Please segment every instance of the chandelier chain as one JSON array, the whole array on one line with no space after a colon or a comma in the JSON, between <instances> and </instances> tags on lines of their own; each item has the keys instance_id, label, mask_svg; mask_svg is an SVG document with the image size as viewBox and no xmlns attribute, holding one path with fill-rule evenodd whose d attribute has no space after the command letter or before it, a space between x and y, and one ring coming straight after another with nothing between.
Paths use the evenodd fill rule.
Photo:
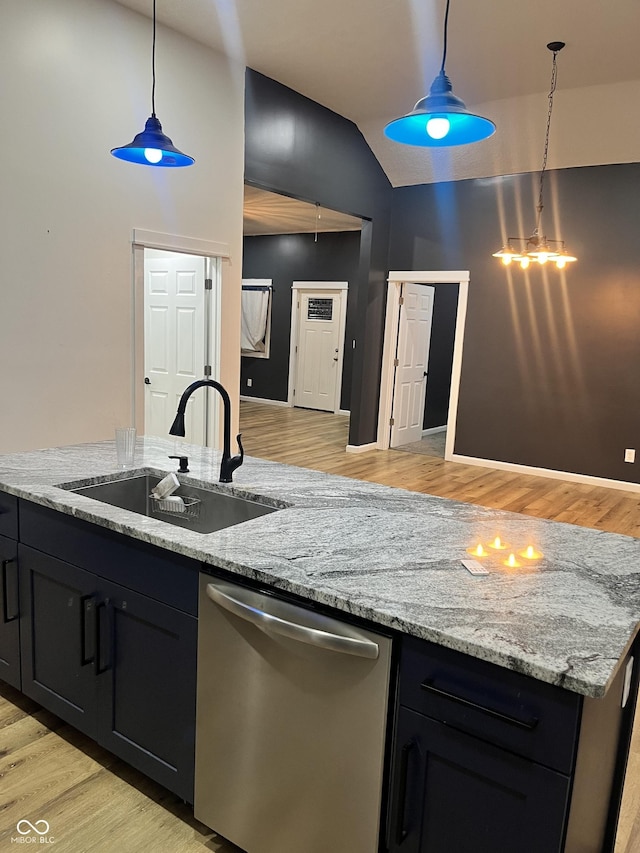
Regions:
<instances>
[{"instance_id":1,"label":"chandelier chain","mask_svg":"<svg viewBox=\"0 0 640 853\"><path fill-rule=\"evenodd\" d=\"M548 154L550 129L551 119L553 107L553 100L557 85L557 51L553 51L553 58L550 90L548 96L548 109L543 157L541 172L540 176L539 193L537 209L538 213L535 234L538 234L541 222L541 217L543 206L543 197L544 179L546 170Z\"/></svg>"}]
</instances>

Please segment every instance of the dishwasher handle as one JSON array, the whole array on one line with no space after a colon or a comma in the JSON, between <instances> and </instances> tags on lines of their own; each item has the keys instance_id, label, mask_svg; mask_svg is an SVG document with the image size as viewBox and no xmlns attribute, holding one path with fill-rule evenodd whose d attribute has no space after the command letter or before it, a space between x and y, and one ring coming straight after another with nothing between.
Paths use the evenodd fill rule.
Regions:
<instances>
[{"instance_id":1,"label":"dishwasher handle","mask_svg":"<svg viewBox=\"0 0 640 853\"><path fill-rule=\"evenodd\" d=\"M248 600L243 600L244 588L234 586L231 594L228 588L223 590L213 583L207 583L206 588L206 595L222 608L242 619L251 623L261 630L279 635L320 648L369 659L377 659L379 655L378 644L366 638L355 638L308 626L276 616L258 608ZM289 604L291 611L304 614L304 609ZM247 590L247 594L251 596L251 591Z\"/></svg>"}]
</instances>

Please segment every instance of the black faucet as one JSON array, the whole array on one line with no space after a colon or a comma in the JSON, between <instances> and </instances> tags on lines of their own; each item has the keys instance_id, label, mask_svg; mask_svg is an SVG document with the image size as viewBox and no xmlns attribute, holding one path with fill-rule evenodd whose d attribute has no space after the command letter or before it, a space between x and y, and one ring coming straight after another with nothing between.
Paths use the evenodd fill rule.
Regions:
<instances>
[{"instance_id":1,"label":"black faucet","mask_svg":"<svg viewBox=\"0 0 640 853\"><path fill-rule=\"evenodd\" d=\"M199 387L207 386L215 388L221 395L224 407L224 445L220 471L219 482L226 483L232 482L232 473L243 463L244 452L241 440L241 434L237 434L237 441L241 454L231 457L230 447L231 427L231 405L229 395L223 386L216 381L207 379L194 382L186 388L180 399L175 419L169 431L170 435L185 437L185 412L188 399Z\"/></svg>"}]
</instances>

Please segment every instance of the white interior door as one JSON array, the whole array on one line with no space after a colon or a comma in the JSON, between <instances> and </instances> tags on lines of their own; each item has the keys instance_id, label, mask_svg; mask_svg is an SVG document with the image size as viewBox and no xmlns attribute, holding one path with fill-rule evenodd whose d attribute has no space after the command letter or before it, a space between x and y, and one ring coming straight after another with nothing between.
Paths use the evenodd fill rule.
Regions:
<instances>
[{"instance_id":1,"label":"white interior door","mask_svg":"<svg viewBox=\"0 0 640 853\"><path fill-rule=\"evenodd\" d=\"M392 412L392 421L390 446L394 447L421 440L425 405L430 341L435 287L410 283L404 283L402 289L402 303L400 307L399 325Z\"/></svg>"},{"instance_id":2,"label":"white interior door","mask_svg":"<svg viewBox=\"0 0 640 853\"><path fill-rule=\"evenodd\" d=\"M145 434L166 437L173 421L181 394L190 383L203 377L206 360L205 343L205 258L197 256L146 249L144 262L145 296ZM187 407L185 423L186 431L185 441L197 444L206 444L205 425L205 410L206 394L199 392L191 397Z\"/></svg>"},{"instance_id":3,"label":"white interior door","mask_svg":"<svg viewBox=\"0 0 640 853\"><path fill-rule=\"evenodd\" d=\"M297 356L294 393L294 405L314 409L333 412L340 406L336 401L336 394L342 362L341 353L341 299L347 296L340 291L313 291L299 290Z\"/></svg>"}]
</instances>

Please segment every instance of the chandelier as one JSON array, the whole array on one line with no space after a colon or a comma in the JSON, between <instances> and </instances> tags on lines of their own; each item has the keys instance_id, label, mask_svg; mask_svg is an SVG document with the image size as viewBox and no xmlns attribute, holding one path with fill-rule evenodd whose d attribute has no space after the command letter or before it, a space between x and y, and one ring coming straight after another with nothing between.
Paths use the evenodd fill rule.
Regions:
<instances>
[{"instance_id":1,"label":"chandelier","mask_svg":"<svg viewBox=\"0 0 640 853\"><path fill-rule=\"evenodd\" d=\"M539 190L535 228L529 237L509 237L505 245L492 256L500 258L505 266L515 262L519 263L521 268L526 269L533 261L543 265L549 261L554 263L558 269L562 269L569 263L574 262L578 259L568 252L564 240L549 239L542 231L542 219L544 180L548 157L549 137L554 95L557 84L557 54L565 46L565 42L555 41L546 45L553 54L551 84L548 96L548 109L543 159L539 182Z\"/></svg>"}]
</instances>

